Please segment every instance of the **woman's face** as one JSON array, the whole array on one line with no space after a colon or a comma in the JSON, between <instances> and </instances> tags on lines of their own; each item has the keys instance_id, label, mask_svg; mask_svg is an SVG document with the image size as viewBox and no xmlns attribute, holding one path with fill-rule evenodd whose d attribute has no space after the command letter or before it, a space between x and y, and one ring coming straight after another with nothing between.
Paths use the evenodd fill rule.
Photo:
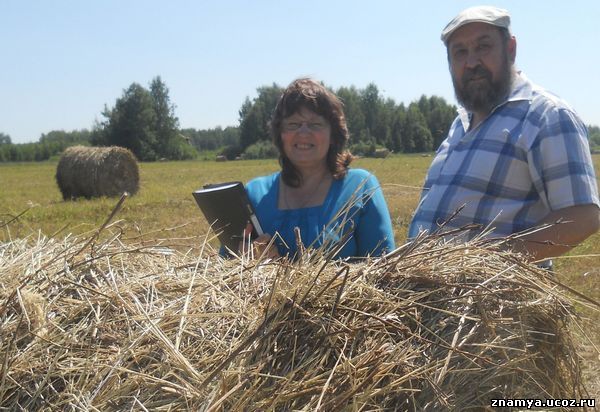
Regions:
<instances>
[{"instance_id":1,"label":"woman's face","mask_svg":"<svg viewBox=\"0 0 600 412\"><path fill-rule=\"evenodd\" d=\"M284 153L296 168L303 169L317 167L322 167L327 165L326 157L331 144L331 128L329 122L323 117L306 108L302 108L292 115L283 119L281 126L281 135Z\"/></svg>"}]
</instances>

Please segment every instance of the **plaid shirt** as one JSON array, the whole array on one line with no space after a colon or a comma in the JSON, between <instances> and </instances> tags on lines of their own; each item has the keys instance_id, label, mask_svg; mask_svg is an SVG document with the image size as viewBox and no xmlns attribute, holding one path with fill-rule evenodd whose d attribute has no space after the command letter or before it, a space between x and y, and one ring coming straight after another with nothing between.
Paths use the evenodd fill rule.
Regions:
<instances>
[{"instance_id":1,"label":"plaid shirt","mask_svg":"<svg viewBox=\"0 0 600 412\"><path fill-rule=\"evenodd\" d=\"M491 115L468 133L470 116L462 109L450 128L449 135L439 148L428 172L420 200L409 229L409 238L415 237L420 230L434 231L442 223L447 221L460 207L465 206L456 217L446 224L445 228L457 228L473 223L493 228L493 236L505 236L534 226L551 211L575 205L590 204L600 205L597 184L590 153L585 125L564 101L531 83L523 74L518 73L507 101L495 108Z\"/></svg>"}]
</instances>

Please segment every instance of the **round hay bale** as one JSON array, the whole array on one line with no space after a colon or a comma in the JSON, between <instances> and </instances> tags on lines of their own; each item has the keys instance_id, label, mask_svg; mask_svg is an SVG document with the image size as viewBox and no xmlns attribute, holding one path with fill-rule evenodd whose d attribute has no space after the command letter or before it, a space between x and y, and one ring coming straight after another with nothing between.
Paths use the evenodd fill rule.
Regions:
<instances>
[{"instance_id":1,"label":"round hay bale","mask_svg":"<svg viewBox=\"0 0 600 412\"><path fill-rule=\"evenodd\" d=\"M74 146L66 149L59 160L56 173L56 180L64 200L74 199L80 197L90 198L104 196L110 197L121 196L124 191L132 195L139 190L139 172L136 159L132 152L126 148L114 146L108 147L96 147Z\"/></svg>"}]
</instances>

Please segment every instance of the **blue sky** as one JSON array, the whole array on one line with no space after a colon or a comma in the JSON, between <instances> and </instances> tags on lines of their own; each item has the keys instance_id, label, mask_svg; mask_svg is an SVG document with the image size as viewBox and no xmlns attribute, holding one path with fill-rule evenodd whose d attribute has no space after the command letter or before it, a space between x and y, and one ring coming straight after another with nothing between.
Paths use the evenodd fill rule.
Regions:
<instances>
[{"instance_id":1,"label":"blue sky","mask_svg":"<svg viewBox=\"0 0 600 412\"><path fill-rule=\"evenodd\" d=\"M200 129L238 125L238 110L246 97L255 98L257 87L274 83L284 86L299 76L311 76L334 88L353 85L361 89L373 81L384 96L407 104L424 94L441 96L451 103L455 102L440 32L449 20L462 9L479 3L471 1L353 1L218 0L203 1L107 0L103 1L57 0L52 1L0 0L0 131L9 134L15 143L37 141L41 134L54 130L90 129L107 104L110 108L132 82L148 86L153 77L160 75L168 87L181 126ZM566 99L587 124L600 125L600 46L600 1L518 0L489 3L508 9L512 16L512 29L517 38L517 65L530 79Z\"/></svg>"}]
</instances>

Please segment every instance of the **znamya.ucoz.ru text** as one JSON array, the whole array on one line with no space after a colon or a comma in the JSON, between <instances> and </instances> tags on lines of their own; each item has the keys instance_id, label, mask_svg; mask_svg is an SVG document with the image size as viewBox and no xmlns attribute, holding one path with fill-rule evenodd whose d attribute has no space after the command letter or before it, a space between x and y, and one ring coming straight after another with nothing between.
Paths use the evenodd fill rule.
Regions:
<instances>
[{"instance_id":1,"label":"znamya.ucoz.ru text","mask_svg":"<svg viewBox=\"0 0 600 412\"><path fill-rule=\"evenodd\" d=\"M573 407L578 408L591 407L595 407L595 399L579 399L581 400L573 399L491 399L491 407L498 407L496 408L504 407L527 408L527 409L536 408L563 407Z\"/></svg>"}]
</instances>

